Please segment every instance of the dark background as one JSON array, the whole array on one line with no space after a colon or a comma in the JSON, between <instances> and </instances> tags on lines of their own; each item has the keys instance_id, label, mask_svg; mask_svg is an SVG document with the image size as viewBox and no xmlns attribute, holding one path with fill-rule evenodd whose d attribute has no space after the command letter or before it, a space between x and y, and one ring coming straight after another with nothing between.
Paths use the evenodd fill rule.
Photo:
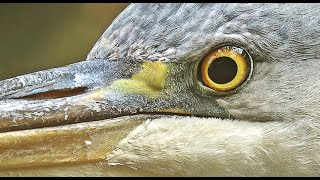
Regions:
<instances>
[{"instance_id":1,"label":"dark background","mask_svg":"<svg viewBox=\"0 0 320 180\"><path fill-rule=\"evenodd\" d=\"M80 61L85 59L90 50L101 35L113 20L128 4L124 3L60 3L55 4L49 3L16 3L10 4L0 3L0 80L32 72L60 66Z\"/></svg>"}]
</instances>

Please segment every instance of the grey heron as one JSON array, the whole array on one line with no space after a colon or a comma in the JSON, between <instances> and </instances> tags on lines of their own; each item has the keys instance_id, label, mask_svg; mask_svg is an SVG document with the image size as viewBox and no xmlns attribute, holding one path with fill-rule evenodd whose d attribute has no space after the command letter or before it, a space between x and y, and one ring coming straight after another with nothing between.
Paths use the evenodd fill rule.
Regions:
<instances>
[{"instance_id":1,"label":"grey heron","mask_svg":"<svg viewBox=\"0 0 320 180\"><path fill-rule=\"evenodd\" d=\"M86 60L63 67L50 69L0 81L0 176L30 176L180 176L314 176L320 174L320 147L319 110L320 40L320 4L131 4L115 19L98 40L88 55Z\"/></svg>"}]
</instances>

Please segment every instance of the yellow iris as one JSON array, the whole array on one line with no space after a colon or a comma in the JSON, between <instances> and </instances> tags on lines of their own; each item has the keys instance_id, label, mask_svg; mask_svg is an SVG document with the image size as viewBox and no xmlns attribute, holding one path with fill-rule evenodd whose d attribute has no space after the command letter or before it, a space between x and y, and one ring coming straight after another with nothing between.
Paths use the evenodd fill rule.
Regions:
<instances>
[{"instance_id":1,"label":"yellow iris","mask_svg":"<svg viewBox=\"0 0 320 180\"><path fill-rule=\"evenodd\" d=\"M229 91L234 89L241 85L245 80L248 74L248 67L247 62L243 54L241 53L243 50L239 48L236 49L240 50L240 52L235 49L236 48L226 47L222 47L211 52L205 56L202 62L201 69L201 73L204 84L214 90L222 92ZM227 59L224 61L229 60L227 61L233 60L236 65L236 73L232 80L228 82L224 83L218 83L213 81L209 71L210 66L212 66L213 62L218 60L218 59L222 60ZM222 70L227 72L232 70L226 67Z\"/></svg>"}]
</instances>

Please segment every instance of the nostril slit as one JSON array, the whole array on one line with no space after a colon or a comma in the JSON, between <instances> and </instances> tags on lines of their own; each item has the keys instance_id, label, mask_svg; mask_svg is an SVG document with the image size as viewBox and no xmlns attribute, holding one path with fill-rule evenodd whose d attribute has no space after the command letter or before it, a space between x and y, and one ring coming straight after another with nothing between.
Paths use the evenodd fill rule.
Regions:
<instances>
[{"instance_id":1,"label":"nostril slit","mask_svg":"<svg viewBox=\"0 0 320 180\"><path fill-rule=\"evenodd\" d=\"M72 88L57 90L55 90L33 94L17 98L15 99L53 99L67 97L78 95L83 93L89 88L85 87L78 87L76 88Z\"/></svg>"}]
</instances>

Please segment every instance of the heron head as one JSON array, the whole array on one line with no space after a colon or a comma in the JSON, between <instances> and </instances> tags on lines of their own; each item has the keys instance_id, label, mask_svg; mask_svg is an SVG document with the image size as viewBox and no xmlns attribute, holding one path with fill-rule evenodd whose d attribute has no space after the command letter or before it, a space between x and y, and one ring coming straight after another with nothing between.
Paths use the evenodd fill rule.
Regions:
<instances>
[{"instance_id":1,"label":"heron head","mask_svg":"<svg viewBox=\"0 0 320 180\"><path fill-rule=\"evenodd\" d=\"M63 67L37 72L5 80L0 82L0 139L5 140L2 168L23 167L76 162L107 162L110 166L119 164L160 174L196 175L207 174L228 175L272 174L317 174L312 170L319 165L319 159L315 159L317 148L314 139L319 139L320 135L317 119L319 115L318 93L319 43L319 11L316 5L276 4L131 4L119 15L101 36L84 61ZM30 151L31 146L24 146L26 141L42 149L55 151ZM62 141L68 142L71 146L62 146ZM231 164L232 160L237 160L238 166ZM33 161L29 158L38 157L40 153L42 156Z\"/></svg>"}]
</instances>

